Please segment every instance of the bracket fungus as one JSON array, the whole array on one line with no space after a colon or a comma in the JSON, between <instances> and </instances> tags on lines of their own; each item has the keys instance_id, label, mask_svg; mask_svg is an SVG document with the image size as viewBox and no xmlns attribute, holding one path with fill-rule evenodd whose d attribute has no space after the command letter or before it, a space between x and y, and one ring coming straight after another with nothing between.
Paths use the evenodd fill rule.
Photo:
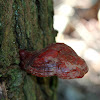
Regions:
<instances>
[{"instance_id":1,"label":"bracket fungus","mask_svg":"<svg viewBox=\"0 0 100 100\"><path fill-rule=\"evenodd\" d=\"M81 78L88 72L88 68L85 61L75 53L75 51L70 47L63 43L54 43L50 45L43 49L39 52L31 52L24 50L20 50L19 53L21 61L20 65L22 69L23 69L27 72L33 75L40 77L46 77L55 76L53 75L57 76L62 79L68 79Z\"/></svg>"}]
</instances>

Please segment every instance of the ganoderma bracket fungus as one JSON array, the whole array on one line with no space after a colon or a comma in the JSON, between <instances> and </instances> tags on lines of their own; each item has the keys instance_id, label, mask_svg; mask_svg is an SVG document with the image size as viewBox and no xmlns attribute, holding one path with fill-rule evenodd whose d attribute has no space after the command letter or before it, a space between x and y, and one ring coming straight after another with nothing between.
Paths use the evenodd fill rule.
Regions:
<instances>
[{"instance_id":1,"label":"ganoderma bracket fungus","mask_svg":"<svg viewBox=\"0 0 100 100\"><path fill-rule=\"evenodd\" d=\"M21 68L22 68L29 73L36 76L41 77L47 77L56 75L57 76L60 78L64 79L68 79L81 78L88 72L88 68L87 65L83 59L76 54L74 50L70 47L63 43L56 43L52 44L43 49L39 52L35 53L37 52L30 52L25 50L21 50L19 51L21 62L20 64Z\"/></svg>"}]
</instances>

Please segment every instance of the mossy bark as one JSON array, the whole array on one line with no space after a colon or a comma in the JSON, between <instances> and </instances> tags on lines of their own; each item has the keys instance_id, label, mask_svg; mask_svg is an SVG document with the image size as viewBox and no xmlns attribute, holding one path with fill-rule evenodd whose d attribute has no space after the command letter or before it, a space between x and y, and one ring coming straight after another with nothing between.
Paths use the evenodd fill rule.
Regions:
<instances>
[{"instance_id":1,"label":"mossy bark","mask_svg":"<svg viewBox=\"0 0 100 100\"><path fill-rule=\"evenodd\" d=\"M40 50L45 47L49 44L55 42L55 39L56 33L53 28L53 4L52 0L0 0L0 87L4 87L2 89L2 95L4 96L1 96L0 100L56 100L57 77L40 78L35 76L29 75L24 71L20 69L19 62L20 64L19 53L19 49L36 50Z\"/></svg>"}]
</instances>

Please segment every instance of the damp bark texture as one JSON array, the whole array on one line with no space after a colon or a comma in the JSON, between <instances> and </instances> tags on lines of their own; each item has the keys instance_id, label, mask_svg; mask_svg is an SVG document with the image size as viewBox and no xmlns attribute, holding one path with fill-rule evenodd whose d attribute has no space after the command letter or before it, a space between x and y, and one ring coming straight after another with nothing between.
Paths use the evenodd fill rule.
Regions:
<instances>
[{"instance_id":1,"label":"damp bark texture","mask_svg":"<svg viewBox=\"0 0 100 100\"><path fill-rule=\"evenodd\" d=\"M0 0L0 90L0 100L47 100L56 100L56 95L57 79L56 77L40 78L35 76L29 75L24 71L20 69L19 62L20 64L19 53L19 49L25 49L30 51L33 50L40 50L50 44L55 42L56 31L54 31L53 26L53 4L52 0Z\"/></svg>"}]
</instances>

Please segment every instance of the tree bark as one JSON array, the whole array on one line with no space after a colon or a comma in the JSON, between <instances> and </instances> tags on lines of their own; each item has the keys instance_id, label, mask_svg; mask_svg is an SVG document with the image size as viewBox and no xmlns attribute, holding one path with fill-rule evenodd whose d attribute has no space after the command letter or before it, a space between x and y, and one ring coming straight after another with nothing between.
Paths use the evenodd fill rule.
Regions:
<instances>
[{"instance_id":1,"label":"tree bark","mask_svg":"<svg viewBox=\"0 0 100 100\"><path fill-rule=\"evenodd\" d=\"M55 42L56 31L54 31L53 26L53 4L52 0L0 0L0 87L1 89L0 100L56 100L56 99L57 77L40 78L35 76L29 75L26 72L21 69L19 65L20 61L19 56L19 49L36 50L40 50L45 47L49 44Z\"/></svg>"}]
</instances>

